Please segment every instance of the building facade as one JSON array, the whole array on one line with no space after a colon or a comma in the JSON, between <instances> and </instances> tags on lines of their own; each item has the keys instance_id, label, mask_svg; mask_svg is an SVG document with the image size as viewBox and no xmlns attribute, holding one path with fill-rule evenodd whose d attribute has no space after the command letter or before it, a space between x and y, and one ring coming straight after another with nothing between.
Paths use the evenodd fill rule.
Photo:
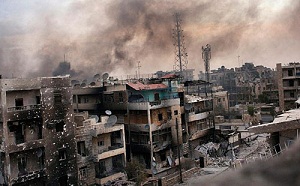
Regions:
<instances>
[{"instance_id":1,"label":"building facade","mask_svg":"<svg viewBox=\"0 0 300 186\"><path fill-rule=\"evenodd\" d=\"M70 77L50 77L48 78L24 79L0 79L1 89L1 95L0 99L1 105L1 134L2 138L1 153L1 174L3 183L10 185L77 185L76 147L73 120L72 98L70 81Z\"/></svg>"},{"instance_id":2,"label":"building facade","mask_svg":"<svg viewBox=\"0 0 300 186\"><path fill-rule=\"evenodd\" d=\"M281 111L287 110L295 108L297 106L295 102L298 98L300 95L298 88L300 84L300 63L290 63L287 65L283 65L279 62L276 66L277 70L278 87L279 103L279 107Z\"/></svg>"},{"instance_id":3,"label":"building facade","mask_svg":"<svg viewBox=\"0 0 300 186\"><path fill-rule=\"evenodd\" d=\"M96 184L103 185L112 183L119 180L126 180L126 176L124 172L124 169L126 161L125 138L125 133L124 124L119 124L115 115L105 116L98 117L94 115L89 115L87 111L80 113L76 113L75 117L76 129L77 155L78 174L79 180L79 184L84 185L92 185Z\"/></svg>"}]
</instances>

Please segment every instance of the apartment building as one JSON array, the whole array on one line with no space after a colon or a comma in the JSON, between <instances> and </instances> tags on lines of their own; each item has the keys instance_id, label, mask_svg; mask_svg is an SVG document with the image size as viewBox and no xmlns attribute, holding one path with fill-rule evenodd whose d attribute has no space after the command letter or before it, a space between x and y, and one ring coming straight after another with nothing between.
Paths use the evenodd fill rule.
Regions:
<instances>
[{"instance_id":1,"label":"apartment building","mask_svg":"<svg viewBox=\"0 0 300 186\"><path fill-rule=\"evenodd\" d=\"M285 110L289 110L297 107L295 101L299 98L300 94L299 90L300 80L300 63L296 62L298 63L293 62L295 63L290 63L287 65L283 65L279 62L276 66L277 72L278 87L279 101L279 107L281 111Z\"/></svg>"},{"instance_id":2,"label":"apartment building","mask_svg":"<svg viewBox=\"0 0 300 186\"><path fill-rule=\"evenodd\" d=\"M108 115L99 117L95 115L89 115L88 112L75 113L76 132L77 152L77 162L78 170L79 184L84 185L91 185L96 184L103 185L112 183L119 180L125 180L126 178L124 171L126 161L125 138L125 133L124 124L119 124L115 115Z\"/></svg>"},{"instance_id":3,"label":"apartment building","mask_svg":"<svg viewBox=\"0 0 300 186\"><path fill-rule=\"evenodd\" d=\"M146 165L147 171L149 175L158 176L163 171L172 168L175 164L175 160L177 156L176 146L182 143L181 110L181 102L184 102L179 97L177 80L170 80L173 78L177 78L176 74L172 76L168 75L163 78L151 80L146 78L144 82L138 81L129 81L125 83L115 83L110 86L106 86L106 89L103 93L103 107L109 109L117 116L119 121L125 123L126 133L126 139L127 159L137 158L141 162Z\"/></svg>"},{"instance_id":4,"label":"apartment building","mask_svg":"<svg viewBox=\"0 0 300 186\"><path fill-rule=\"evenodd\" d=\"M66 185L77 185L76 146L72 113L73 113L71 88L69 76L55 77L28 79L0 79L0 87L1 95L0 99L1 105L1 128L0 132L1 136L1 171L0 180L1 184L12 185Z\"/></svg>"}]
</instances>

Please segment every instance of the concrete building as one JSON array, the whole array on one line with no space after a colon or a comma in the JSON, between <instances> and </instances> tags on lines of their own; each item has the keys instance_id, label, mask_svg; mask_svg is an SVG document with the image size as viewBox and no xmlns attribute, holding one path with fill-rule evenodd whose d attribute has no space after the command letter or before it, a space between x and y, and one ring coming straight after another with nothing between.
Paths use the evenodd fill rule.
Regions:
<instances>
[{"instance_id":1,"label":"concrete building","mask_svg":"<svg viewBox=\"0 0 300 186\"><path fill-rule=\"evenodd\" d=\"M199 96L187 95L185 95L185 101L186 105L185 107L186 121L187 119L186 127L188 139L189 149L189 156L193 158L195 158L195 153L194 149L198 146L213 140L212 136L213 136L214 131L214 127L212 114L213 110L212 105L212 99L211 97L207 98L203 98Z\"/></svg>"},{"instance_id":2,"label":"concrete building","mask_svg":"<svg viewBox=\"0 0 300 186\"><path fill-rule=\"evenodd\" d=\"M117 116L119 121L123 121L125 123L126 133L126 141L127 159L137 158L141 162L146 165L147 171L152 176L159 177L166 170L173 168L175 160L177 157L177 143L182 144L182 134L181 105L183 105L184 99L181 99L178 91L180 90L178 82L179 78L175 75L167 75L158 79L144 79L144 81L125 81L111 85L107 85L103 94L103 107L109 109Z\"/></svg>"},{"instance_id":3,"label":"concrete building","mask_svg":"<svg viewBox=\"0 0 300 186\"><path fill-rule=\"evenodd\" d=\"M1 136L1 164L0 183L8 185L77 185L76 145L74 131L71 86L69 77L62 77L37 78L33 79L0 79L0 87L1 95L0 99L1 105L1 128L0 132Z\"/></svg>"},{"instance_id":4,"label":"concrete building","mask_svg":"<svg viewBox=\"0 0 300 186\"><path fill-rule=\"evenodd\" d=\"M96 184L103 185L111 183L118 180L126 180L126 176L124 172L124 169L126 161L125 138L125 133L124 124L117 123L117 119L115 115L107 116L101 116L100 119L94 115L89 115L87 111L80 113L76 113L75 117L76 129L77 155L78 174L79 180L79 184L84 185L91 185Z\"/></svg>"},{"instance_id":5,"label":"concrete building","mask_svg":"<svg viewBox=\"0 0 300 186\"><path fill-rule=\"evenodd\" d=\"M215 114L220 115L224 114L229 111L229 102L228 98L229 96L227 91L221 91L217 92L214 92L213 95L213 107Z\"/></svg>"},{"instance_id":6,"label":"concrete building","mask_svg":"<svg viewBox=\"0 0 300 186\"><path fill-rule=\"evenodd\" d=\"M278 87L279 97L279 107L281 111L292 109L297 107L295 102L298 98L300 95L298 88L300 84L300 63L290 63L287 65L283 65L279 62L276 66L277 70Z\"/></svg>"}]
</instances>

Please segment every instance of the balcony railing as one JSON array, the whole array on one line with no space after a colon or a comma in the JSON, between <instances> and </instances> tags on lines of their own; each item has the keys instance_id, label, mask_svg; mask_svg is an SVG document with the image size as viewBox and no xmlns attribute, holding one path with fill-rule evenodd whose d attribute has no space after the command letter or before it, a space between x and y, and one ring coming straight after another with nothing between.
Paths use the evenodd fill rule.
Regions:
<instances>
[{"instance_id":1,"label":"balcony railing","mask_svg":"<svg viewBox=\"0 0 300 186\"><path fill-rule=\"evenodd\" d=\"M116 144L112 146L109 146L105 148L98 149L97 153L100 154L104 153L105 152L112 151L110 150L115 150L121 148L123 148L125 146L121 143L117 144Z\"/></svg>"},{"instance_id":2,"label":"balcony railing","mask_svg":"<svg viewBox=\"0 0 300 186\"><path fill-rule=\"evenodd\" d=\"M14 111L22 111L27 110L40 109L41 107L41 105L37 104L39 105L31 105L21 106L11 107L7 109L9 112Z\"/></svg>"}]
</instances>

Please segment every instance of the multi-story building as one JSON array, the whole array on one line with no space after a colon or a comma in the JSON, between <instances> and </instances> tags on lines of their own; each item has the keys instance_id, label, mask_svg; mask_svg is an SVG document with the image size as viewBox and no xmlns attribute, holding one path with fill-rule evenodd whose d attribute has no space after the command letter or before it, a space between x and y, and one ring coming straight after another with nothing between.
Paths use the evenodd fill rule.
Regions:
<instances>
[{"instance_id":1,"label":"multi-story building","mask_svg":"<svg viewBox=\"0 0 300 186\"><path fill-rule=\"evenodd\" d=\"M125 135L124 124L119 124L115 115L103 116L99 117L95 115L89 115L87 111L80 113L76 113L75 117L76 129L77 153L77 161L79 177L79 184L84 185L90 185L95 184L104 185L122 179L122 180L126 179L124 169L126 160L125 139Z\"/></svg>"},{"instance_id":2,"label":"multi-story building","mask_svg":"<svg viewBox=\"0 0 300 186\"><path fill-rule=\"evenodd\" d=\"M212 106L212 98L210 97L205 98L198 96L189 95L185 95L185 104L186 102L185 108L186 126L188 139L189 149L189 157L195 158L194 149L198 146L213 140L213 133L214 127L212 113L213 109Z\"/></svg>"},{"instance_id":3,"label":"multi-story building","mask_svg":"<svg viewBox=\"0 0 300 186\"><path fill-rule=\"evenodd\" d=\"M300 95L299 89L300 81L300 63L289 63L288 65L284 65L284 66L280 63L279 62L276 66L277 70L278 87L279 99L279 107L281 111L296 108L296 104L295 102L298 98Z\"/></svg>"},{"instance_id":4,"label":"multi-story building","mask_svg":"<svg viewBox=\"0 0 300 186\"><path fill-rule=\"evenodd\" d=\"M176 75L165 75L167 76L152 81L149 79L144 80L144 82L139 81L116 83L113 85L104 87L107 89L103 92L103 106L115 113L120 121L124 121L126 129L127 159L137 158L146 165L149 174L152 175L158 176L161 172L174 166L177 155L177 143L182 144L181 110L181 102L183 102L183 98L179 98L178 87L178 80Z\"/></svg>"},{"instance_id":5,"label":"multi-story building","mask_svg":"<svg viewBox=\"0 0 300 186\"><path fill-rule=\"evenodd\" d=\"M70 77L62 77L37 78L33 79L0 79L0 87L1 95L0 99L1 105L1 140L1 171L2 183L9 185L77 185L76 146L72 113L73 113Z\"/></svg>"}]
</instances>

